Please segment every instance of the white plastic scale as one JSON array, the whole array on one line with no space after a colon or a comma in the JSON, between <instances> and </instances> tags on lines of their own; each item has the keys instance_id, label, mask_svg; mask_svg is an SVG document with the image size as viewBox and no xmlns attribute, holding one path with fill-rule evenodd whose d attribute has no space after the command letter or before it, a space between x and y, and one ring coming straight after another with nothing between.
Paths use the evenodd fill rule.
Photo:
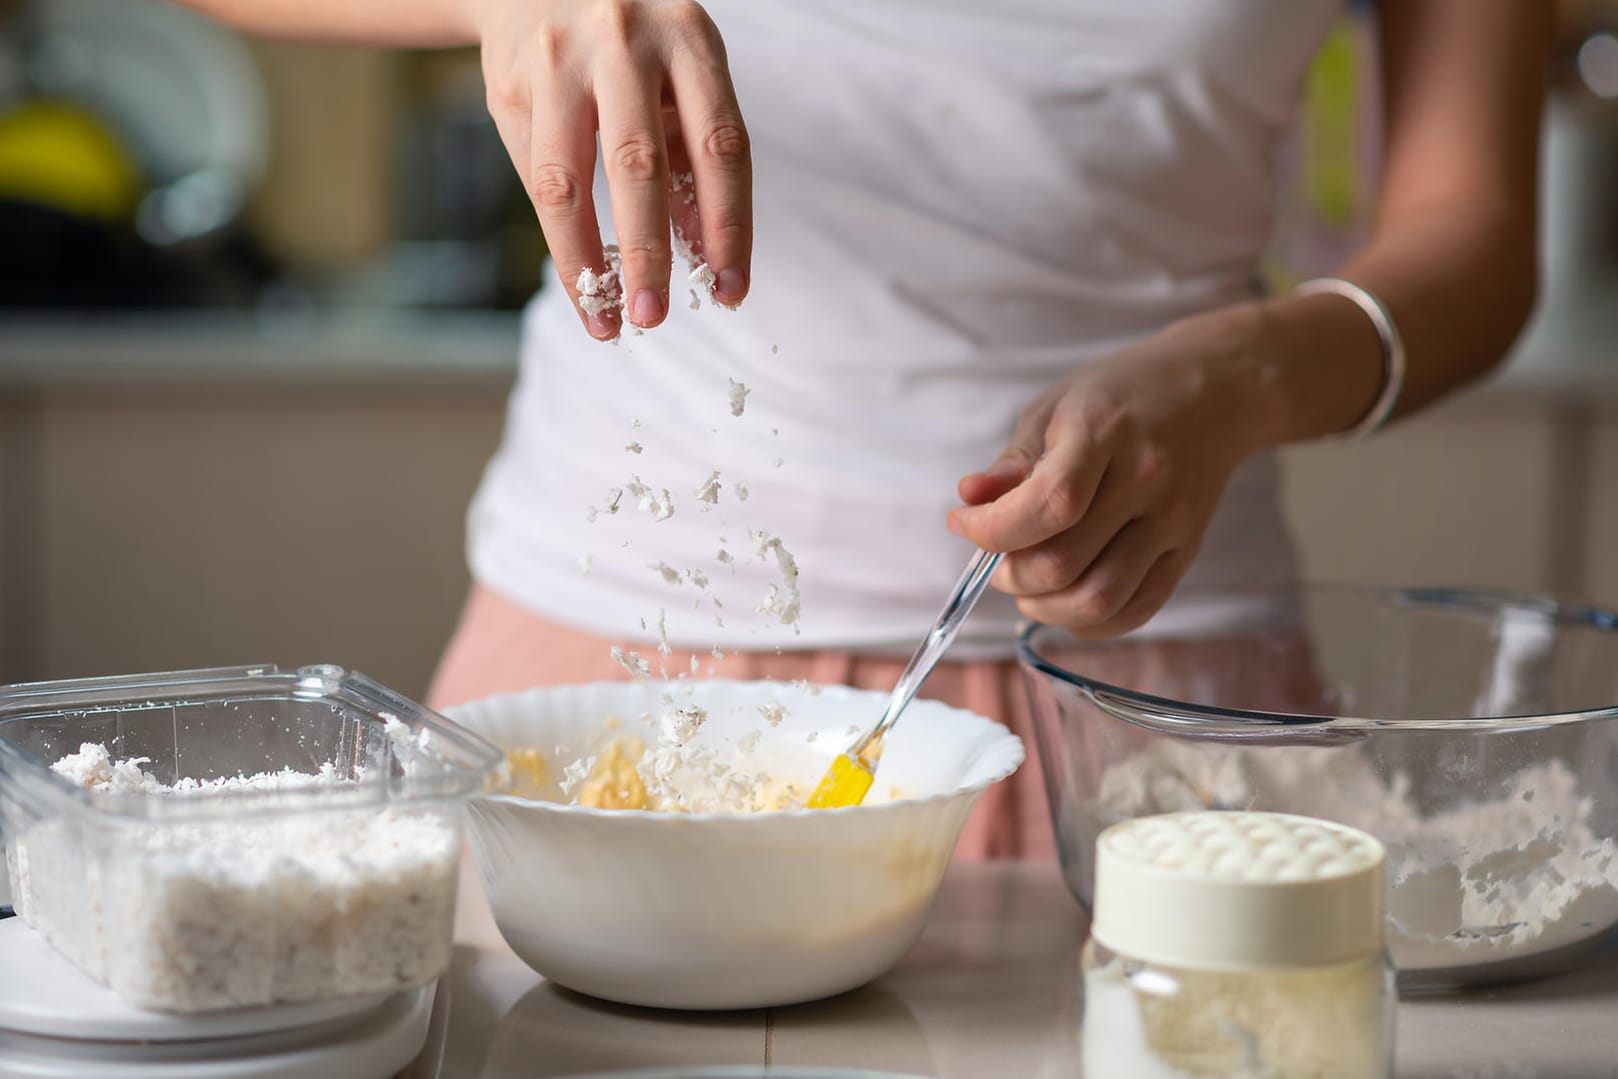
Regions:
<instances>
[{"instance_id":1,"label":"white plastic scale","mask_svg":"<svg viewBox=\"0 0 1618 1079\"><path fill-rule=\"evenodd\" d=\"M252 1008L194 1015L173 1015L136 1009L88 977L16 917L0 920L0 1079L275 1079L384 1079L401 1071L420 1054L429 1034L435 985L399 993L310 1004Z\"/></svg>"}]
</instances>

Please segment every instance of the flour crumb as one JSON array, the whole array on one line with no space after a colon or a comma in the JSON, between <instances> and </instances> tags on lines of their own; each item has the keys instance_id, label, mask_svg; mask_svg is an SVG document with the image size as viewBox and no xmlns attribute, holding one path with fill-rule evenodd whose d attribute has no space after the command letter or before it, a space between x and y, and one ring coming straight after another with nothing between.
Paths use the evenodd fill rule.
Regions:
<instances>
[{"instance_id":1,"label":"flour crumb","mask_svg":"<svg viewBox=\"0 0 1618 1079\"><path fill-rule=\"evenodd\" d=\"M682 573L663 562L658 562L647 567L659 574L667 584L679 585L683 583Z\"/></svg>"},{"instance_id":2,"label":"flour crumb","mask_svg":"<svg viewBox=\"0 0 1618 1079\"><path fill-rule=\"evenodd\" d=\"M605 266L599 274L587 266L581 269L575 283L580 309L587 315L593 316L607 311L622 311L624 304L621 279L621 258L617 245L608 245L604 250Z\"/></svg>"},{"instance_id":3,"label":"flour crumb","mask_svg":"<svg viewBox=\"0 0 1618 1079\"><path fill-rule=\"evenodd\" d=\"M716 505L719 500L719 492L720 488L719 477L720 473L716 470L710 472L709 476L694 493L694 497L699 501L709 506Z\"/></svg>"},{"instance_id":4,"label":"flour crumb","mask_svg":"<svg viewBox=\"0 0 1618 1079\"><path fill-rule=\"evenodd\" d=\"M580 576L589 576L593 565L593 556L589 554L584 554L578 560L578 572Z\"/></svg>"},{"instance_id":5,"label":"flour crumb","mask_svg":"<svg viewBox=\"0 0 1618 1079\"><path fill-rule=\"evenodd\" d=\"M729 398L731 414L736 417L742 416L745 410L747 397L751 391L746 385L734 379L729 379Z\"/></svg>"},{"instance_id":6,"label":"flour crumb","mask_svg":"<svg viewBox=\"0 0 1618 1079\"><path fill-rule=\"evenodd\" d=\"M734 565L734 558L726 549L720 548L716 556L716 561L722 564Z\"/></svg>"},{"instance_id":7,"label":"flour crumb","mask_svg":"<svg viewBox=\"0 0 1618 1079\"><path fill-rule=\"evenodd\" d=\"M609 515L614 515L619 511L621 500L624 492L624 488L613 488L609 492L606 504L606 510Z\"/></svg>"},{"instance_id":8,"label":"flour crumb","mask_svg":"<svg viewBox=\"0 0 1618 1079\"><path fill-rule=\"evenodd\" d=\"M707 718L706 710L694 704L681 707L673 704L671 699L665 698L666 706L660 720L664 740L676 746L684 746L694 738Z\"/></svg>"},{"instance_id":9,"label":"flour crumb","mask_svg":"<svg viewBox=\"0 0 1618 1079\"><path fill-rule=\"evenodd\" d=\"M627 651L620 646L613 645L610 651L611 658L616 662L628 673L636 677L649 677L651 672L649 663L634 651Z\"/></svg>"},{"instance_id":10,"label":"flour crumb","mask_svg":"<svg viewBox=\"0 0 1618 1079\"><path fill-rule=\"evenodd\" d=\"M778 354L779 350L779 346L776 344L771 344L770 349L771 355Z\"/></svg>"},{"instance_id":11,"label":"flour crumb","mask_svg":"<svg viewBox=\"0 0 1618 1079\"><path fill-rule=\"evenodd\" d=\"M738 501L745 502L748 498L748 491L746 487L743 483L737 481L732 483L732 488Z\"/></svg>"},{"instance_id":12,"label":"flour crumb","mask_svg":"<svg viewBox=\"0 0 1618 1079\"><path fill-rule=\"evenodd\" d=\"M694 568L686 571L688 577L695 586L699 589L707 589L709 585L709 579L702 570Z\"/></svg>"},{"instance_id":13,"label":"flour crumb","mask_svg":"<svg viewBox=\"0 0 1618 1079\"><path fill-rule=\"evenodd\" d=\"M810 683L807 679L801 679L793 682L793 687L808 696L818 696L822 693L819 685Z\"/></svg>"},{"instance_id":14,"label":"flour crumb","mask_svg":"<svg viewBox=\"0 0 1618 1079\"><path fill-rule=\"evenodd\" d=\"M631 429L638 429L642 426L641 421L637 418L631 417L630 424Z\"/></svg>"},{"instance_id":15,"label":"flour crumb","mask_svg":"<svg viewBox=\"0 0 1618 1079\"><path fill-rule=\"evenodd\" d=\"M778 537L774 537L764 530L760 530L755 535L757 557L764 559L773 554L781 575L780 587L772 584L760 609L762 613L775 613L782 624L796 626L800 615L799 569L794 556L789 552Z\"/></svg>"},{"instance_id":16,"label":"flour crumb","mask_svg":"<svg viewBox=\"0 0 1618 1079\"><path fill-rule=\"evenodd\" d=\"M710 655L716 660L723 660L725 657L725 653L717 646L713 646L710 651Z\"/></svg>"},{"instance_id":17,"label":"flour crumb","mask_svg":"<svg viewBox=\"0 0 1618 1079\"><path fill-rule=\"evenodd\" d=\"M807 734L805 739L806 743L812 744L818 740L819 735L819 731L812 731Z\"/></svg>"},{"instance_id":18,"label":"flour crumb","mask_svg":"<svg viewBox=\"0 0 1618 1079\"><path fill-rule=\"evenodd\" d=\"M596 757L592 756L576 759L568 764L563 771L563 775L559 783L560 789L564 795L571 795L574 789L586 781L594 766Z\"/></svg>"},{"instance_id":19,"label":"flour crumb","mask_svg":"<svg viewBox=\"0 0 1618 1079\"><path fill-rule=\"evenodd\" d=\"M700 309L701 303L699 296L695 289L689 289L690 298L689 305L689 309L694 310Z\"/></svg>"},{"instance_id":20,"label":"flour crumb","mask_svg":"<svg viewBox=\"0 0 1618 1079\"><path fill-rule=\"evenodd\" d=\"M758 710L768 725L775 728L786 718L787 710L783 705L776 701L770 701L763 705L758 706Z\"/></svg>"},{"instance_id":21,"label":"flour crumb","mask_svg":"<svg viewBox=\"0 0 1618 1079\"><path fill-rule=\"evenodd\" d=\"M595 523L599 515L598 509L592 505L587 508L585 512L585 518L588 523Z\"/></svg>"},{"instance_id":22,"label":"flour crumb","mask_svg":"<svg viewBox=\"0 0 1618 1079\"><path fill-rule=\"evenodd\" d=\"M631 441L625 446L625 450L630 453L638 455L643 453L644 449L643 445L638 441Z\"/></svg>"},{"instance_id":23,"label":"flour crumb","mask_svg":"<svg viewBox=\"0 0 1618 1079\"><path fill-rule=\"evenodd\" d=\"M657 645L660 655L669 656L672 650L668 639L666 627L666 611L660 607L656 623L659 640Z\"/></svg>"}]
</instances>

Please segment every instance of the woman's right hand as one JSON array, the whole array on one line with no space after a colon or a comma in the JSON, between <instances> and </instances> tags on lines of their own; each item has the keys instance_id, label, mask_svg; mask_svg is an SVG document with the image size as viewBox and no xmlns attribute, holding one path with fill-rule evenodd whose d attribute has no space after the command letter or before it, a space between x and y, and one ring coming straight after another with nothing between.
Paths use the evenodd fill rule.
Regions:
<instances>
[{"instance_id":1,"label":"woman's right hand","mask_svg":"<svg viewBox=\"0 0 1618 1079\"><path fill-rule=\"evenodd\" d=\"M738 304L748 291L752 234L750 146L717 28L696 0L469 0L481 42L488 106L536 211L556 268L591 336L604 341L618 336L621 321L613 309L585 316L576 285L582 269L603 272L606 262L592 195L598 130L621 256L625 315L638 327L656 326L668 313L671 263L670 221L716 274L712 297L726 305ZM694 178L695 200L688 185L674 192L670 178L689 172Z\"/></svg>"}]
</instances>

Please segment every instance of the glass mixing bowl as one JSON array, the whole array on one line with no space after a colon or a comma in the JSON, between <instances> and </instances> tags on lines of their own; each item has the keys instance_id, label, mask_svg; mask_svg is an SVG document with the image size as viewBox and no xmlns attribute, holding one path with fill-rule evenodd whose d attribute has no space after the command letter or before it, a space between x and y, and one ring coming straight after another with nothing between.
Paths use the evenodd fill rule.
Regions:
<instances>
[{"instance_id":1,"label":"glass mixing bowl","mask_svg":"<svg viewBox=\"0 0 1618 1079\"><path fill-rule=\"evenodd\" d=\"M1020 655L1064 877L1087 910L1093 891L1093 849L1097 834L1115 821L1154 813L1201 808L1274 810L1336 820L1374 833L1389 847L1388 937L1403 989L1442 991L1556 974L1618 944L1618 614L1517 595L1458 590L1307 585L1289 588L1180 595L1148 628L1122 640L1089 644L1051 626L1029 625L1020 636Z\"/></svg>"}]
</instances>

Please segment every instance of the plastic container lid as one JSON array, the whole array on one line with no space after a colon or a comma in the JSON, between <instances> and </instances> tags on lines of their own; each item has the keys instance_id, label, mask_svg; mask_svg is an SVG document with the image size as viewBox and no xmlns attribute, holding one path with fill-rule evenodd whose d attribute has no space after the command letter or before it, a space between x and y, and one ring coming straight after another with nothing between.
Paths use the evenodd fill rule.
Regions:
<instances>
[{"instance_id":1,"label":"plastic container lid","mask_svg":"<svg viewBox=\"0 0 1618 1079\"><path fill-rule=\"evenodd\" d=\"M1384 948L1383 901L1385 850L1379 841L1363 832L1327 821L1277 813L1205 811L1138 818L1109 827L1098 839L1092 936L1117 954L1160 964L1197 969L1234 970L1325 965L1370 957Z\"/></svg>"}]
</instances>

